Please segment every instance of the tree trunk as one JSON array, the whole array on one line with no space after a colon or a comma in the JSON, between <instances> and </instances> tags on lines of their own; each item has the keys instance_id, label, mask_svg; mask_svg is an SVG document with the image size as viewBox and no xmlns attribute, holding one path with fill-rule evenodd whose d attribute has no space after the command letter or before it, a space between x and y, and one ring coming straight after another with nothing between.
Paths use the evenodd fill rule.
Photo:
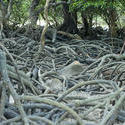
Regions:
<instances>
[{"instance_id":1,"label":"tree trunk","mask_svg":"<svg viewBox=\"0 0 125 125\"><path fill-rule=\"evenodd\" d=\"M69 5L68 4L64 4L63 7L63 12L64 18L63 16L64 20L63 23L59 28L59 30L66 32L72 33L76 34L74 33L78 33L77 22L77 12L69 12Z\"/></svg>"},{"instance_id":2,"label":"tree trunk","mask_svg":"<svg viewBox=\"0 0 125 125\"><path fill-rule=\"evenodd\" d=\"M109 10L109 16L110 14L109 18L110 22L110 29L111 37L116 37L117 35L118 26L117 23L117 16L118 18L116 11L115 11L112 9Z\"/></svg>"},{"instance_id":3,"label":"tree trunk","mask_svg":"<svg viewBox=\"0 0 125 125\"><path fill-rule=\"evenodd\" d=\"M38 18L39 16L39 12L38 14L36 8L39 4L40 0L32 0L30 8L30 16L31 26L35 26L37 23Z\"/></svg>"},{"instance_id":4,"label":"tree trunk","mask_svg":"<svg viewBox=\"0 0 125 125\"><path fill-rule=\"evenodd\" d=\"M82 11L81 14L83 26L85 31L84 36L86 36L90 35L90 32L89 32L92 27L93 15L91 14L87 14L87 16L85 11Z\"/></svg>"},{"instance_id":5,"label":"tree trunk","mask_svg":"<svg viewBox=\"0 0 125 125\"><path fill-rule=\"evenodd\" d=\"M118 27L117 23L118 19L118 15L116 9L117 8L114 8L113 6L108 8L104 10L103 11L103 17L105 21L108 25L109 26L110 36L113 37L117 37L117 33Z\"/></svg>"},{"instance_id":6,"label":"tree trunk","mask_svg":"<svg viewBox=\"0 0 125 125\"><path fill-rule=\"evenodd\" d=\"M5 36L3 32L3 29L6 28L9 22L10 14L11 16L11 11L13 3L13 0L10 0L5 3L3 0L0 0L0 39L4 38Z\"/></svg>"},{"instance_id":7,"label":"tree trunk","mask_svg":"<svg viewBox=\"0 0 125 125\"><path fill-rule=\"evenodd\" d=\"M81 12L82 21L84 26L83 25L85 32L84 36L85 34L85 36L89 35L89 24L87 19L87 15L86 17L85 12Z\"/></svg>"},{"instance_id":8,"label":"tree trunk","mask_svg":"<svg viewBox=\"0 0 125 125\"><path fill-rule=\"evenodd\" d=\"M12 8L13 2L13 0L6 1L8 2L6 3L2 0L0 2L0 22L3 26L3 27L7 25L9 20Z\"/></svg>"}]
</instances>

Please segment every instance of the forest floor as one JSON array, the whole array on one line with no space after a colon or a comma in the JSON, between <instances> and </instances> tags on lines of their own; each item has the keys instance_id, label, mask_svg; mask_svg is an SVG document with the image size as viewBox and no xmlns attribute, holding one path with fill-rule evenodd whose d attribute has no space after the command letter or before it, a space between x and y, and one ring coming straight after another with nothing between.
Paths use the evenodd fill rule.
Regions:
<instances>
[{"instance_id":1,"label":"forest floor","mask_svg":"<svg viewBox=\"0 0 125 125\"><path fill-rule=\"evenodd\" d=\"M8 125L6 124L15 125L21 125L29 123L31 125L100 125L122 125L125 120L125 91L125 74L125 55L122 49L123 45L123 40L116 38L104 37L100 37L100 39L94 40L82 40L67 38L57 39L53 44L51 40L46 38L46 42L44 50L40 54L39 56L36 55L38 51L40 44L38 40L32 39L32 32L30 37L22 34L16 34L16 36L14 31L13 36L11 32L12 37L4 38L2 39L0 44L1 48L0 55L0 62L2 74L4 76L0 83L7 83L1 89L1 105L0 113L3 113L3 117L1 120L0 125ZM5 91L9 89L9 92Z\"/></svg>"}]
</instances>

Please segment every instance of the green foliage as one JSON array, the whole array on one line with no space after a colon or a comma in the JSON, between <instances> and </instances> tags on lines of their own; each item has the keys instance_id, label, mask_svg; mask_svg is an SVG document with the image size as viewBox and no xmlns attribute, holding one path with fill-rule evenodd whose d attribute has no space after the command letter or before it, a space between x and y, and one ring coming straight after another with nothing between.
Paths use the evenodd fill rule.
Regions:
<instances>
[{"instance_id":1,"label":"green foliage","mask_svg":"<svg viewBox=\"0 0 125 125\"><path fill-rule=\"evenodd\" d=\"M125 0L68 0L66 1L71 2L70 7L70 11L74 11L74 10L78 12L83 11L85 11L86 14L91 15L95 15L106 16L104 15L108 14L107 9L113 9L119 11L121 13L125 13ZM16 24L23 24L28 21L29 15L29 10L31 3L32 0L13 0L12 12L11 13L10 22ZM52 21L57 22L61 22L63 17L62 10L62 5L55 7L49 9L49 17ZM47 0L40 0L39 4L35 9L36 11L40 9L40 8L44 8L45 2ZM8 0L3 0L6 5L8 5ZM54 3L55 1L57 2L62 0L53 0ZM42 10L41 15L43 15L43 11Z\"/></svg>"},{"instance_id":2,"label":"green foliage","mask_svg":"<svg viewBox=\"0 0 125 125\"><path fill-rule=\"evenodd\" d=\"M35 9L36 11L40 9L42 6L43 8L46 2L45 0L40 0L39 4Z\"/></svg>"},{"instance_id":3,"label":"green foliage","mask_svg":"<svg viewBox=\"0 0 125 125\"><path fill-rule=\"evenodd\" d=\"M13 22L15 24L24 24L27 20L29 14L30 0L24 0L18 1L20 0L14 0L13 3L12 9L11 20L10 18L11 22Z\"/></svg>"},{"instance_id":4,"label":"green foliage","mask_svg":"<svg viewBox=\"0 0 125 125\"><path fill-rule=\"evenodd\" d=\"M70 11L76 10L78 11L82 11L82 12L84 11L86 15L88 15L92 14L93 16L96 15L96 16L98 15L102 17L105 21L107 20L111 20L107 18L111 18L108 16L112 16L109 14L110 10L117 11L116 13L118 12L120 15L122 12L122 15L125 11L124 12L125 8L125 0L72 0L72 4L70 6Z\"/></svg>"},{"instance_id":5,"label":"green foliage","mask_svg":"<svg viewBox=\"0 0 125 125\"><path fill-rule=\"evenodd\" d=\"M115 7L115 8L119 6L120 7L124 7L125 9L125 1L123 0L73 0L72 4L70 6L70 10L76 9L80 11L83 11L87 9L85 8L92 7L96 9L98 8L103 10L103 9Z\"/></svg>"}]
</instances>

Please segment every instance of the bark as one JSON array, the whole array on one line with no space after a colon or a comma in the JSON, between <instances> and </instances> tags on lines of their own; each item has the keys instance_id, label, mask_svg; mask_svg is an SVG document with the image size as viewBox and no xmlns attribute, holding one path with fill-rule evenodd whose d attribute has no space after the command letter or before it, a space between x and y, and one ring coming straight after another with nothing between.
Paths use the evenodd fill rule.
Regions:
<instances>
[{"instance_id":1,"label":"bark","mask_svg":"<svg viewBox=\"0 0 125 125\"><path fill-rule=\"evenodd\" d=\"M103 11L103 16L105 21L108 25L109 26L110 36L113 37L117 37L117 33L118 27L117 23L118 19L118 15L116 9L112 7L108 8L107 9Z\"/></svg>"},{"instance_id":2,"label":"bark","mask_svg":"<svg viewBox=\"0 0 125 125\"><path fill-rule=\"evenodd\" d=\"M77 23L77 12L73 11L75 12L69 12L69 6L70 5L66 4L64 5L63 6L63 14L64 18L63 16L64 20L63 23L59 28L59 30L61 30L65 32L73 33L77 33L78 32Z\"/></svg>"},{"instance_id":3,"label":"bark","mask_svg":"<svg viewBox=\"0 0 125 125\"><path fill-rule=\"evenodd\" d=\"M0 3L0 23L4 26L6 26L9 20L11 13L13 2L13 0L9 0L8 3L4 3L3 0L1 0Z\"/></svg>"},{"instance_id":4,"label":"bark","mask_svg":"<svg viewBox=\"0 0 125 125\"><path fill-rule=\"evenodd\" d=\"M0 39L4 38L5 36L3 32L3 29L6 27L9 22L9 20L11 13L13 2L13 0L8 0L6 4L3 0L1 0L0 3Z\"/></svg>"},{"instance_id":5,"label":"bark","mask_svg":"<svg viewBox=\"0 0 125 125\"><path fill-rule=\"evenodd\" d=\"M110 17L109 15L110 19L110 29L111 37L116 37L117 35L117 31L118 27L117 22L117 15L116 11L115 11L112 9L110 9L109 11Z\"/></svg>"},{"instance_id":6,"label":"bark","mask_svg":"<svg viewBox=\"0 0 125 125\"><path fill-rule=\"evenodd\" d=\"M90 35L89 32L92 27L92 23L93 17L91 14L89 15L84 14L87 12L83 11L82 10L81 14L83 25L84 25L85 33L84 35L86 36Z\"/></svg>"},{"instance_id":7,"label":"bark","mask_svg":"<svg viewBox=\"0 0 125 125\"><path fill-rule=\"evenodd\" d=\"M86 37L89 33L89 24L87 18L87 17L84 12L81 12L82 21L84 26L85 31L85 35Z\"/></svg>"},{"instance_id":8,"label":"bark","mask_svg":"<svg viewBox=\"0 0 125 125\"><path fill-rule=\"evenodd\" d=\"M39 13L37 13L36 7L38 6L40 1L38 0L32 0L30 8L30 16L31 26L35 26L37 24L38 16L39 18Z\"/></svg>"}]
</instances>

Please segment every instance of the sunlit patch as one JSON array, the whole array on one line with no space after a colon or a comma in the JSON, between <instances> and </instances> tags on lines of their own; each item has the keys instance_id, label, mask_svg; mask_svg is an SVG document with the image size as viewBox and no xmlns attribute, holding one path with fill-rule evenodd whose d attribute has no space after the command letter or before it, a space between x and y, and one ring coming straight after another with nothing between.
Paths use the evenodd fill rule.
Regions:
<instances>
[{"instance_id":1,"label":"sunlit patch","mask_svg":"<svg viewBox=\"0 0 125 125\"><path fill-rule=\"evenodd\" d=\"M78 61L74 61L74 64L80 64Z\"/></svg>"},{"instance_id":2,"label":"sunlit patch","mask_svg":"<svg viewBox=\"0 0 125 125\"><path fill-rule=\"evenodd\" d=\"M14 104L14 100L12 96L10 95L9 99L9 103L12 104Z\"/></svg>"}]
</instances>

